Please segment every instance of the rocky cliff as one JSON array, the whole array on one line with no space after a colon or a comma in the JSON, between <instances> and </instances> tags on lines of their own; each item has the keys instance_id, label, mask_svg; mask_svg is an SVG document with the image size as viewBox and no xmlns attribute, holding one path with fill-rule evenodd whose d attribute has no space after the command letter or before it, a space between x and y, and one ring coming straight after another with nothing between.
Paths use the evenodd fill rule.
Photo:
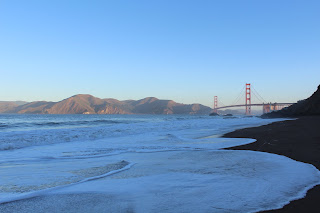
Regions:
<instances>
[{"instance_id":1,"label":"rocky cliff","mask_svg":"<svg viewBox=\"0 0 320 213\"><path fill-rule=\"evenodd\" d=\"M103 99L97 98L91 95L86 95L82 94L80 95L76 95L58 102L47 102L41 101L28 103L18 106L14 105L4 108L0 113L18 113L41 114L209 114L212 109L200 104L183 104L177 103L171 100L160 100L154 97L150 97L139 100L133 100L121 101L114 99ZM0 104L0 110L1 108L1 102Z\"/></svg>"},{"instance_id":2,"label":"rocky cliff","mask_svg":"<svg viewBox=\"0 0 320 213\"><path fill-rule=\"evenodd\" d=\"M304 100L300 101L297 102L297 103L290 106L279 111L268 113L261 116L265 118L286 117L296 117L301 116L316 115L320 115L320 85L319 85L317 90L308 98Z\"/></svg>"}]
</instances>

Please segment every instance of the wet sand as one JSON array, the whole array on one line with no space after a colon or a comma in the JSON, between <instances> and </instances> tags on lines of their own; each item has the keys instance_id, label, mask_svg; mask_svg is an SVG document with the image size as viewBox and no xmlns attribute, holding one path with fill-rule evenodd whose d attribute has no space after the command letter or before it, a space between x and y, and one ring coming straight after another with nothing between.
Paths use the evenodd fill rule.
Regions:
<instances>
[{"instance_id":1,"label":"wet sand","mask_svg":"<svg viewBox=\"0 0 320 213\"><path fill-rule=\"evenodd\" d=\"M3 204L0 205L0 212L3 213L55 213L87 213L92 212L121 213L130 213L134 212L134 208L130 204L129 202L121 202L115 197L111 195L102 194L96 193L82 193L78 194L63 194L40 196L31 198Z\"/></svg>"},{"instance_id":2,"label":"wet sand","mask_svg":"<svg viewBox=\"0 0 320 213\"><path fill-rule=\"evenodd\" d=\"M225 134L223 137L232 138L253 138L258 140L253 143L245 145L229 148L233 150L251 150L272 153L286 156L295 160L311 164L320 170L320 116L305 116L307 117L302 117L296 120L292 120L277 122L263 126L237 130L233 132ZM293 201L281 209L268 211L264 211L262 212L283 213L299 213L303 212L314 213L320 213L320 185L319 185L308 191L308 192L305 198Z\"/></svg>"}]
</instances>

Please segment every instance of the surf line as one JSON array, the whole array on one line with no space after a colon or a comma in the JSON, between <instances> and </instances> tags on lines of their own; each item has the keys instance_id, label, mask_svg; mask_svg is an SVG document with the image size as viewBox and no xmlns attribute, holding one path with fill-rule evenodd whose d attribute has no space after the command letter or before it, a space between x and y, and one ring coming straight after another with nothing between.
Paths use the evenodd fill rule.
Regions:
<instances>
[{"instance_id":1,"label":"surf line","mask_svg":"<svg viewBox=\"0 0 320 213\"><path fill-rule=\"evenodd\" d=\"M40 196L45 193L47 193L56 190L71 186L90 181L102 178L121 172L129 169L134 165L137 163L131 163L120 169L111 171L104 174L87 178L84 179L76 182L65 185L58 186L50 188L44 189L38 191L32 192L23 193L13 197L8 198L0 199L0 204L7 203L15 201L27 199L35 197Z\"/></svg>"}]
</instances>

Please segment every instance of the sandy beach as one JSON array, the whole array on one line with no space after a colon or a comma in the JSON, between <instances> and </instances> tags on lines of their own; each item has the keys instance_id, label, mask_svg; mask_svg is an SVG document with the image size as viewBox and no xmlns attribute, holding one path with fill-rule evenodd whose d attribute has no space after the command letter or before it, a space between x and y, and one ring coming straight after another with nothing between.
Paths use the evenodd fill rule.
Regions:
<instances>
[{"instance_id":1,"label":"sandy beach","mask_svg":"<svg viewBox=\"0 0 320 213\"><path fill-rule=\"evenodd\" d=\"M320 169L320 116L304 116L306 117L301 117L295 120L290 120L278 122L262 126L237 130L233 132L225 134L223 137L232 138L253 138L257 140L256 142L250 144L229 148L233 150L251 150L272 153L286 156L292 159L314 165L318 169ZM266 212L279 212L283 213L302 212L320 212L320 185L319 185L308 191L306 197L292 202L281 209L269 211L263 211Z\"/></svg>"}]
</instances>

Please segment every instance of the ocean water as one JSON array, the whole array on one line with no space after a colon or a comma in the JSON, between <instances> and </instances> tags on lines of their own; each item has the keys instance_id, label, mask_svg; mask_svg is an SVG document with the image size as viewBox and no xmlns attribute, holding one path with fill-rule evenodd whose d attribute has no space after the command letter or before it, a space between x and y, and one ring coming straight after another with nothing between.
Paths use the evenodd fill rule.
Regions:
<instances>
[{"instance_id":1,"label":"ocean water","mask_svg":"<svg viewBox=\"0 0 320 213\"><path fill-rule=\"evenodd\" d=\"M249 151L220 150L223 148L255 142L253 139L233 139L219 138L219 135L241 128L263 125L277 121L252 117L240 117L229 119L221 117L178 115L0 115L0 212L205 212L254 212L265 209L279 208L294 199L303 197L308 189L320 183L320 173L315 167L279 155Z\"/></svg>"}]
</instances>

